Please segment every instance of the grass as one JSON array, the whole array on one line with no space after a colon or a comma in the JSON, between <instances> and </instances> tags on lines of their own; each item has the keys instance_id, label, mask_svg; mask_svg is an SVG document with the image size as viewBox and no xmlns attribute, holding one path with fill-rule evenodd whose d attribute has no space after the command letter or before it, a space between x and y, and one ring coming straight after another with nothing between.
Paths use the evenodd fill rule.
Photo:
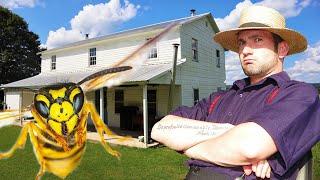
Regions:
<instances>
[{"instance_id":1,"label":"grass","mask_svg":"<svg viewBox=\"0 0 320 180\"><path fill-rule=\"evenodd\" d=\"M185 163L186 157L166 148L146 149L131 148L120 146L114 146L114 149L118 150L122 155L120 161L106 153L100 143L88 142L87 144L86 151L80 164L77 169L65 179L75 179L79 180L84 179L160 179L183 179L188 169ZM23 150L17 150L13 157L6 159L0 160L0 179L34 179L39 169L39 165L33 153L32 146L29 140ZM13 127L5 127L0 130L0 151L4 151L10 148L16 140L21 128L12 126ZM43 177L43 179L59 179L59 178L50 173L46 173Z\"/></svg>"},{"instance_id":2,"label":"grass","mask_svg":"<svg viewBox=\"0 0 320 180\"><path fill-rule=\"evenodd\" d=\"M317 145L313 147L312 151L313 155L313 179L320 179L320 143L317 144Z\"/></svg>"},{"instance_id":3,"label":"grass","mask_svg":"<svg viewBox=\"0 0 320 180\"><path fill-rule=\"evenodd\" d=\"M188 169L185 164L186 157L166 148L154 148L145 149L131 148L120 146L115 146L114 148L123 154L120 161L106 153L99 143L92 142L88 142L86 151L81 163L77 169L65 179L75 179L79 180L90 179L168 179L183 179ZM34 179L39 169L39 166L33 153L32 146L29 140L28 141L25 148L21 150L17 150L12 158L0 160L0 179ZM21 128L13 126L0 129L0 151L4 151L10 148L16 140ZM314 179L320 179L320 144L317 144L313 149L313 153L314 157L313 172ZM42 179L58 179L57 177L47 172Z\"/></svg>"}]
</instances>

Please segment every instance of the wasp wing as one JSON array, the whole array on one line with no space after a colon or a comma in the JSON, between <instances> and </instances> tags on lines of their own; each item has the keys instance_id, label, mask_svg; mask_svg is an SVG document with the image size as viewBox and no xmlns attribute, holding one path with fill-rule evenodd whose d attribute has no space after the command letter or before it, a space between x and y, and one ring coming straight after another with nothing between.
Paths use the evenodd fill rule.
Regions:
<instances>
[{"instance_id":1,"label":"wasp wing","mask_svg":"<svg viewBox=\"0 0 320 180\"><path fill-rule=\"evenodd\" d=\"M106 74L100 73L100 75L93 78L87 80L87 82L81 82L84 84L81 86L84 91L90 91L96 89L98 89L104 86L106 86L111 87L115 85L119 85L123 82L134 72L140 69L141 67L147 59L147 58L146 54L150 51L153 46L155 46L158 41L166 36L168 32L178 25L178 23L173 23L169 25L162 31L154 37L143 44L131 53L122 59L118 61L111 66L112 68L129 67L133 67L123 72L118 71L118 73Z\"/></svg>"}]
</instances>

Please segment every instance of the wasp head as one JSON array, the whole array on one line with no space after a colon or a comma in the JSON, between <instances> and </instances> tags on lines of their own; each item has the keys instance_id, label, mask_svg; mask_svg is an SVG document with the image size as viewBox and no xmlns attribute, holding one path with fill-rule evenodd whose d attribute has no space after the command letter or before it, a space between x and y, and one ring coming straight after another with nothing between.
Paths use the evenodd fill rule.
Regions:
<instances>
[{"instance_id":1,"label":"wasp head","mask_svg":"<svg viewBox=\"0 0 320 180\"><path fill-rule=\"evenodd\" d=\"M73 129L78 119L78 115L82 108L84 103L84 94L80 86L75 84L71 83L69 84L63 84L45 87L40 89L38 93L34 96L34 104L35 108L40 115L47 120L48 124L55 130L60 134L65 134L72 129ZM76 121L74 122L67 122L69 121Z\"/></svg>"}]
</instances>

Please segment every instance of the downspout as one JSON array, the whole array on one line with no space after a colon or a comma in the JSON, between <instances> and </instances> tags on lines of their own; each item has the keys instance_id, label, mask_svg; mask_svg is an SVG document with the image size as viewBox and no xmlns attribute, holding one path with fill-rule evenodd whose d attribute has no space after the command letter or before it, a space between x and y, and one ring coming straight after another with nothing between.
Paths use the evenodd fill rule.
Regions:
<instances>
[{"instance_id":1,"label":"downspout","mask_svg":"<svg viewBox=\"0 0 320 180\"><path fill-rule=\"evenodd\" d=\"M179 44L177 43L173 44L172 44L174 48L173 64L171 74L171 78L169 94L168 102L168 106L167 113L168 113L172 110L173 104L173 97L175 84L176 70L177 58L178 48Z\"/></svg>"}]
</instances>

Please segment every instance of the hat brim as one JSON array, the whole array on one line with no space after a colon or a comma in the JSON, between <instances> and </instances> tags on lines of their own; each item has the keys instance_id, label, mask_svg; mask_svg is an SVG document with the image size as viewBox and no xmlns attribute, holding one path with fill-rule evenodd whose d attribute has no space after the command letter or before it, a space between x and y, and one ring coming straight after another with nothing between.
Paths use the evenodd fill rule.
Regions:
<instances>
[{"instance_id":1,"label":"hat brim","mask_svg":"<svg viewBox=\"0 0 320 180\"><path fill-rule=\"evenodd\" d=\"M289 50L288 55L289 55L297 53L302 52L307 48L307 41L305 37L298 32L291 29L286 28L282 28L260 27L246 27L244 28L238 28L220 32L215 35L213 39L223 47L226 49L233 51L238 53L238 45L237 41L238 34L240 31L247 30L265 30L273 33L278 35L289 44Z\"/></svg>"}]
</instances>

